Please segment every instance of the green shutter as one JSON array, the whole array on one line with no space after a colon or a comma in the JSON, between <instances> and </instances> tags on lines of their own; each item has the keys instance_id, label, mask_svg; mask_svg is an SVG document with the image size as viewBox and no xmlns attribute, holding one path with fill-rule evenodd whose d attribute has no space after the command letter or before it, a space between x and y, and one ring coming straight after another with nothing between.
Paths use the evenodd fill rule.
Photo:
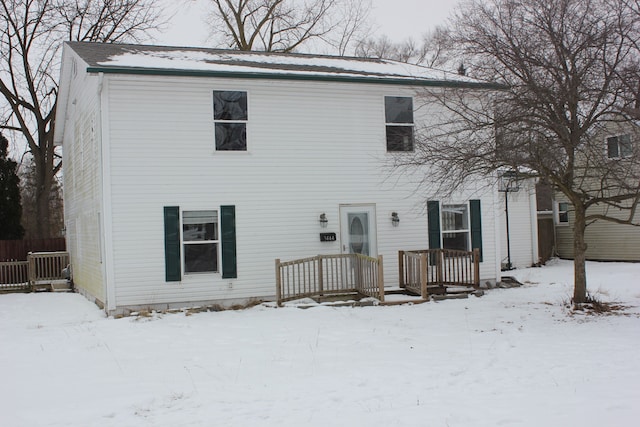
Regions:
<instances>
[{"instance_id":1,"label":"green shutter","mask_svg":"<svg viewBox=\"0 0 640 427\"><path fill-rule=\"evenodd\" d=\"M482 261L482 236L481 213L481 207L480 200L477 199L469 201L470 207L471 236L472 249L479 249L480 253L480 261Z\"/></svg>"},{"instance_id":2,"label":"green shutter","mask_svg":"<svg viewBox=\"0 0 640 427\"><path fill-rule=\"evenodd\" d=\"M165 264L166 282L181 281L180 239L180 226L179 207L172 206L170 207L164 207L164 223L165 245Z\"/></svg>"},{"instance_id":3,"label":"green shutter","mask_svg":"<svg viewBox=\"0 0 640 427\"><path fill-rule=\"evenodd\" d=\"M441 247L440 230L440 218L439 201L427 201L428 227L428 237L429 249L437 249Z\"/></svg>"},{"instance_id":4,"label":"green shutter","mask_svg":"<svg viewBox=\"0 0 640 427\"><path fill-rule=\"evenodd\" d=\"M229 206L221 206L221 223L222 267L222 278L237 278L236 242L235 210L235 206L231 205Z\"/></svg>"}]
</instances>

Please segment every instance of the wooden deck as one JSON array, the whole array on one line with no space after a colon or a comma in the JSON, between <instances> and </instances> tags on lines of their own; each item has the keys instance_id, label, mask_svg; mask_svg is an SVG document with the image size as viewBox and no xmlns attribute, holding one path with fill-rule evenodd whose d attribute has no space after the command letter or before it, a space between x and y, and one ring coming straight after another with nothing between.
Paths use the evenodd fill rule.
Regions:
<instances>
[{"instance_id":1,"label":"wooden deck","mask_svg":"<svg viewBox=\"0 0 640 427\"><path fill-rule=\"evenodd\" d=\"M287 301L305 298L317 298L335 295L354 295L364 297L372 297L384 301L383 263L382 256L374 258L358 254L339 254L337 255L320 255L313 257L284 262L279 259L275 260L276 276L276 295L278 306Z\"/></svg>"},{"instance_id":2,"label":"wooden deck","mask_svg":"<svg viewBox=\"0 0 640 427\"><path fill-rule=\"evenodd\" d=\"M279 306L284 302L309 298L319 303L337 303L347 301L357 301L369 297L377 299L379 304L383 305L424 302L430 300L432 295L449 296L468 294L479 287L479 250L471 252L440 249L428 249L416 251L399 251L399 288L384 289L382 257L374 258L356 254L323 255L284 262L276 259L276 299Z\"/></svg>"},{"instance_id":3,"label":"wooden deck","mask_svg":"<svg viewBox=\"0 0 640 427\"><path fill-rule=\"evenodd\" d=\"M69 265L69 254L66 252L38 252L34 253L29 253L26 261L22 261L0 262L0 292L25 292L39 290L50 290L57 291L70 289L70 284L63 271Z\"/></svg>"},{"instance_id":4,"label":"wooden deck","mask_svg":"<svg viewBox=\"0 0 640 427\"><path fill-rule=\"evenodd\" d=\"M424 249L426 250L399 251L399 286L421 296L424 300L429 298L430 292L434 292L439 294L447 293L447 287L460 287L476 289L479 287L479 266L480 254L478 249L471 251L460 251L445 249Z\"/></svg>"}]
</instances>

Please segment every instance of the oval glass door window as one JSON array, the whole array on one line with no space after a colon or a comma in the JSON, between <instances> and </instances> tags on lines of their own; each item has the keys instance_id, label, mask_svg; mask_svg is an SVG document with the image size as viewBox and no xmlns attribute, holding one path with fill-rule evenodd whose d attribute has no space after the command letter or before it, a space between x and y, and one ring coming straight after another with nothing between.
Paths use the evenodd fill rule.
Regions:
<instances>
[{"instance_id":1,"label":"oval glass door window","mask_svg":"<svg viewBox=\"0 0 640 427\"><path fill-rule=\"evenodd\" d=\"M369 250L368 221L368 214L364 212L359 213L351 213L348 215L349 221L349 228L350 250L351 253L358 253L369 256Z\"/></svg>"}]
</instances>

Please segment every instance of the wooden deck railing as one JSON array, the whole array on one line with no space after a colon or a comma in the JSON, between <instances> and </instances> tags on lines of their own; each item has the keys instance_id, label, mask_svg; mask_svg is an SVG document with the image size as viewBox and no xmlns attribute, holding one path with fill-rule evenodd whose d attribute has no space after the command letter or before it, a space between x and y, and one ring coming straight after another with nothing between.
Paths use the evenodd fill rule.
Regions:
<instances>
[{"instance_id":1,"label":"wooden deck railing","mask_svg":"<svg viewBox=\"0 0 640 427\"><path fill-rule=\"evenodd\" d=\"M63 270L69 263L69 254L66 252L39 252L28 254L27 261L0 262L0 290L27 290L32 289L35 285L49 284L54 281L65 279Z\"/></svg>"},{"instance_id":2,"label":"wooden deck railing","mask_svg":"<svg viewBox=\"0 0 640 427\"><path fill-rule=\"evenodd\" d=\"M308 297L322 296L328 294L350 293L355 292L384 301L384 284L383 279L382 256L374 258L358 254L341 254L339 255L323 255L291 261L283 262L276 260L276 294L278 306L283 302Z\"/></svg>"},{"instance_id":3,"label":"wooden deck railing","mask_svg":"<svg viewBox=\"0 0 640 427\"><path fill-rule=\"evenodd\" d=\"M426 249L428 250L399 251L399 279L400 287L406 288L420 295L426 299L428 295L427 287L432 285L447 286L479 286L479 250L475 248L473 252L442 249Z\"/></svg>"},{"instance_id":4,"label":"wooden deck railing","mask_svg":"<svg viewBox=\"0 0 640 427\"><path fill-rule=\"evenodd\" d=\"M62 270L69 264L69 254L66 252L39 252L29 254L28 258L29 266L29 275L31 283L43 281L60 280L64 278Z\"/></svg>"},{"instance_id":5,"label":"wooden deck railing","mask_svg":"<svg viewBox=\"0 0 640 427\"><path fill-rule=\"evenodd\" d=\"M13 261L9 262L0 262L0 290L6 290L29 289L28 261Z\"/></svg>"}]
</instances>

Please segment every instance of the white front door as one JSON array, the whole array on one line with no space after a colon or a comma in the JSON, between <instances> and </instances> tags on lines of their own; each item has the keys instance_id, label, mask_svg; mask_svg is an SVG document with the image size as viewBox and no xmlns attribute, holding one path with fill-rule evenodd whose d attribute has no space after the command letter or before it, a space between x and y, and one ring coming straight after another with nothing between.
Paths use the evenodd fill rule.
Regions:
<instances>
[{"instance_id":1,"label":"white front door","mask_svg":"<svg viewBox=\"0 0 640 427\"><path fill-rule=\"evenodd\" d=\"M341 239L342 253L358 253L372 257L377 257L376 225L375 218L375 205L340 205Z\"/></svg>"}]
</instances>

